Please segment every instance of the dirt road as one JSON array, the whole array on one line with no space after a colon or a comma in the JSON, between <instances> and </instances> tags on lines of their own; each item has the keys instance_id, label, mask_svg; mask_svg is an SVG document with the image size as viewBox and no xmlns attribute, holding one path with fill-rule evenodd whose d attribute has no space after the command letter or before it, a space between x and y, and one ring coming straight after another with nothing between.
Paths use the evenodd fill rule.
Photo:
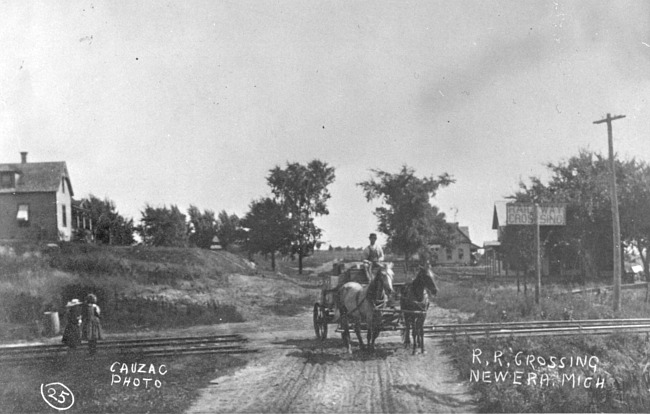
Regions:
<instances>
[{"instance_id":1,"label":"dirt road","mask_svg":"<svg viewBox=\"0 0 650 414\"><path fill-rule=\"evenodd\" d=\"M459 380L449 361L442 351L441 345L432 339L426 339L427 353L414 355L402 347L398 333L385 332L377 339L377 348L374 353L360 352L357 347L351 356L343 349L340 335L333 333L334 325L330 325L330 339L322 342L315 340L310 313L295 317L278 319L276 324L267 322L263 325L250 323L225 326L220 329L243 332L261 352L253 357L247 366L231 375L218 378L207 388L201 391L201 396L187 412L194 413L232 413L239 412L360 413L471 412L475 409L465 381ZM458 316L438 307L429 310L429 319L441 323L455 321Z\"/></svg>"}]
</instances>

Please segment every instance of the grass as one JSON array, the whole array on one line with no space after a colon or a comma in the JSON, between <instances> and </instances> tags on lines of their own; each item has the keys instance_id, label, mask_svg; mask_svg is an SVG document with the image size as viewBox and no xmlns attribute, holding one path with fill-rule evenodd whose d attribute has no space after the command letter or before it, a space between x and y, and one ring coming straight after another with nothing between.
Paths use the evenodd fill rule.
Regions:
<instances>
[{"instance_id":1,"label":"grass","mask_svg":"<svg viewBox=\"0 0 650 414\"><path fill-rule=\"evenodd\" d=\"M311 307L317 299L314 295L307 295L297 298L290 298L284 299L280 301L273 305L267 306L267 309L277 315L282 316L294 316L299 314L305 311L305 309Z\"/></svg>"},{"instance_id":2,"label":"grass","mask_svg":"<svg viewBox=\"0 0 650 414\"><path fill-rule=\"evenodd\" d=\"M4 247L0 253L0 340L33 339L43 334L45 326L44 311L58 311L63 319L66 302L73 298L83 299L90 292L97 294L104 325L114 331L127 331L146 327L155 329L181 327L202 324L244 321L234 304L224 303L210 294L216 288L227 287L227 274L254 274L253 270L241 257L225 252L215 252L198 249L102 246L67 243L56 249L40 249L36 246L20 246L13 250Z\"/></svg>"},{"instance_id":3,"label":"grass","mask_svg":"<svg viewBox=\"0 0 650 414\"><path fill-rule=\"evenodd\" d=\"M584 335L561 337L460 338L446 342L446 348L463 381L469 381L471 387L478 397L479 411L484 412L650 412L650 387L649 362L650 344L646 335L628 334L616 334L602 336ZM540 305L535 304L533 291L529 290L527 295L518 292L515 286L494 284L473 280L449 281L440 280L440 290L436 303L440 306L473 314L469 321L477 323L507 321L621 318L638 318L648 316L649 305L644 303L645 291L622 291L623 310L616 312L612 310L611 295L571 295L563 286L542 286ZM574 358L579 357L597 357L596 371L587 366L550 367L550 358ZM539 363L516 365L515 360L517 354L527 356L541 357L545 365ZM491 365L479 365L473 357L478 349ZM565 378L579 379L593 378L586 388L584 382L577 384ZM507 376L507 381L494 381L497 372ZM494 353L502 353L502 365L495 363ZM521 372L521 385L514 382L516 371ZM542 384L540 380L544 374L549 383ZM488 370L490 378L482 378ZM529 375L537 381L528 382ZM472 377L472 372L476 373L480 378Z\"/></svg>"},{"instance_id":4,"label":"grass","mask_svg":"<svg viewBox=\"0 0 650 414\"><path fill-rule=\"evenodd\" d=\"M296 261L278 261L279 272L272 273L267 259L256 257L259 265L256 270L241 256L227 252L187 248L124 247L66 243L57 249L39 250L38 246L20 246L14 250L3 248L0 252L0 340L33 339L43 334L48 321L43 312L58 312L63 323L66 302L73 298L83 299L88 293L96 293L102 312L102 324L110 332L126 332L144 329L160 329L245 321L239 308L250 310L250 304L280 315L295 315L313 304L313 295L307 291L315 285L307 270L302 276L296 275ZM245 302L257 291L248 287L231 289L229 275L288 277L298 288L287 291L265 289L264 295L274 296L254 303ZM309 257L304 261L307 266L318 264L322 258Z\"/></svg>"},{"instance_id":5,"label":"grass","mask_svg":"<svg viewBox=\"0 0 650 414\"><path fill-rule=\"evenodd\" d=\"M244 322L243 318L234 305L219 305L215 304L201 305L193 303L169 303L137 297L118 301L110 314L110 318L104 318L103 327L111 332L126 332L144 327L151 329L163 329L201 325L208 325L229 322Z\"/></svg>"},{"instance_id":6,"label":"grass","mask_svg":"<svg viewBox=\"0 0 650 414\"><path fill-rule=\"evenodd\" d=\"M77 350L78 355L70 355L37 364L14 366L4 366L0 373L0 399L3 412L21 413L54 412L44 401L40 391L41 384L62 383L72 391L76 402L66 413L106 413L181 412L188 408L198 394L198 390L207 386L209 381L224 375L245 364L245 360L225 355L214 355L155 358L140 358L97 354L93 357L86 356L82 350ZM164 364L162 371L166 375L154 374L129 374L130 382L125 385L127 375L119 372L122 362L129 366L133 363L146 364L146 371L152 364L157 371ZM116 362L120 363L114 366L116 376L120 375L119 382L111 371L111 366ZM139 386L135 386L134 378L138 378ZM155 379L159 381L160 387L156 387ZM66 403L72 402L69 397ZM145 382L145 378L152 379Z\"/></svg>"},{"instance_id":7,"label":"grass","mask_svg":"<svg viewBox=\"0 0 650 414\"><path fill-rule=\"evenodd\" d=\"M41 251L34 247L22 246L14 252L0 250L0 340L35 339L42 335L43 311L58 310L63 320L64 305L71 297L83 299L88 292L96 293L102 312L102 324L107 334L158 330L244 321L240 309L294 316L314 304L311 295L304 289L278 290L266 289L268 297L260 298L261 305L244 302L249 296L235 296L229 281L234 273L240 281L261 272L252 269L242 257L226 252L216 252L194 249L126 247L65 244L59 249ZM54 412L43 400L40 391L41 384L63 383L74 393L76 403L67 412L91 413L96 412L183 412L209 382L246 364L245 359L222 355L207 355L144 359L99 353L91 359L80 349L76 354L42 362L12 366L3 364L0 370L0 412ZM111 366L115 361L128 363L165 364L169 370L165 376L156 376L161 382L161 388L152 387L144 388L142 375L139 387L112 384ZM301 280L288 265L284 270L293 280ZM256 294L257 290L239 286L237 289Z\"/></svg>"}]
</instances>

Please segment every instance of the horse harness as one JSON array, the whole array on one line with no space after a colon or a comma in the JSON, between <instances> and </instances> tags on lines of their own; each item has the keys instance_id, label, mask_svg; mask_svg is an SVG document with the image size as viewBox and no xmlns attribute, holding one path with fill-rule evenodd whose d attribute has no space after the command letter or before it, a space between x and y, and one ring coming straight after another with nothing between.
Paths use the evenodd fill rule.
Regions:
<instances>
[{"instance_id":1,"label":"horse harness","mask_svg":"<svg viewBox=\"0 0 650 414\"><path fill-rule=\"evenodd\" d=\"M371 296L372 302L371 303L375 311L379 310L385 305L387 298L383 291L383 287L381 283L377 283L375 284L373 280L369 285L363 300L359 301L356 301L357 303L356 307L350 311L346 311L347 314L351 314L361 307L362 304L367 300L369 300L369 294L371 291L371 285L374 291L372 297ZM380 299L377 299L377 291L379 291L381 295ZM357 293L356 300L359 296Z\"/></svg>"},{"instance_id":2,"label":"horse harness","mask_svg":"<svg viewBox=\"0 0 650 414\"><path fill-rule=\"evenodd\" d=\"M419 310L417 311L427 311L429 306L429 302L426 297L426 293L423 289L423 297L421 301L416 300L415 281L408 285L407 290L411 304Z\"/></svg>"}]
</instances>

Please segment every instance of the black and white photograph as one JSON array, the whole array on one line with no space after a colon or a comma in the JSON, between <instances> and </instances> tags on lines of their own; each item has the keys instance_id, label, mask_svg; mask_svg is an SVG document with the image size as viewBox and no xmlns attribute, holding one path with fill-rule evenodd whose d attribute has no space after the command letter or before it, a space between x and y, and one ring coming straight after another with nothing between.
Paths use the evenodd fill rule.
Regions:
<instances>
[{"instance_id":1,"label":"black and white photograph","mask_svg":"<svg viewBox=\"0 0 650 414\"><path fill-rule=\"evenodd\" d=\"M650 412L650 1L389 0L363 1L320 0L4 0L0 8L0 413L465 413Z\"/></svg>"}]
</instances>

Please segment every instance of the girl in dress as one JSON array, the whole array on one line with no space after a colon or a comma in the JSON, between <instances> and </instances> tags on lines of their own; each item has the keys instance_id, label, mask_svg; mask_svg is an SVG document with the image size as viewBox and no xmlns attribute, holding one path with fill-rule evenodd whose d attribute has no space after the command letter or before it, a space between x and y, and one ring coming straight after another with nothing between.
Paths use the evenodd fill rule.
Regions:
<instances>
[{"instance_id":1,"label":"girl in dress","mask_svg":"<svg viewBox=\"0 0 650 414\"><path fill-rule=\"evenodd\" d=\"M83 317L83 336L88 342L90 355L94 355L96 352L97 341L102 339L102 330L100 320L100 307L96 304L97 298L93 293L87 295L86 300L86 305Z\"/></svg>"}]
</instances>

